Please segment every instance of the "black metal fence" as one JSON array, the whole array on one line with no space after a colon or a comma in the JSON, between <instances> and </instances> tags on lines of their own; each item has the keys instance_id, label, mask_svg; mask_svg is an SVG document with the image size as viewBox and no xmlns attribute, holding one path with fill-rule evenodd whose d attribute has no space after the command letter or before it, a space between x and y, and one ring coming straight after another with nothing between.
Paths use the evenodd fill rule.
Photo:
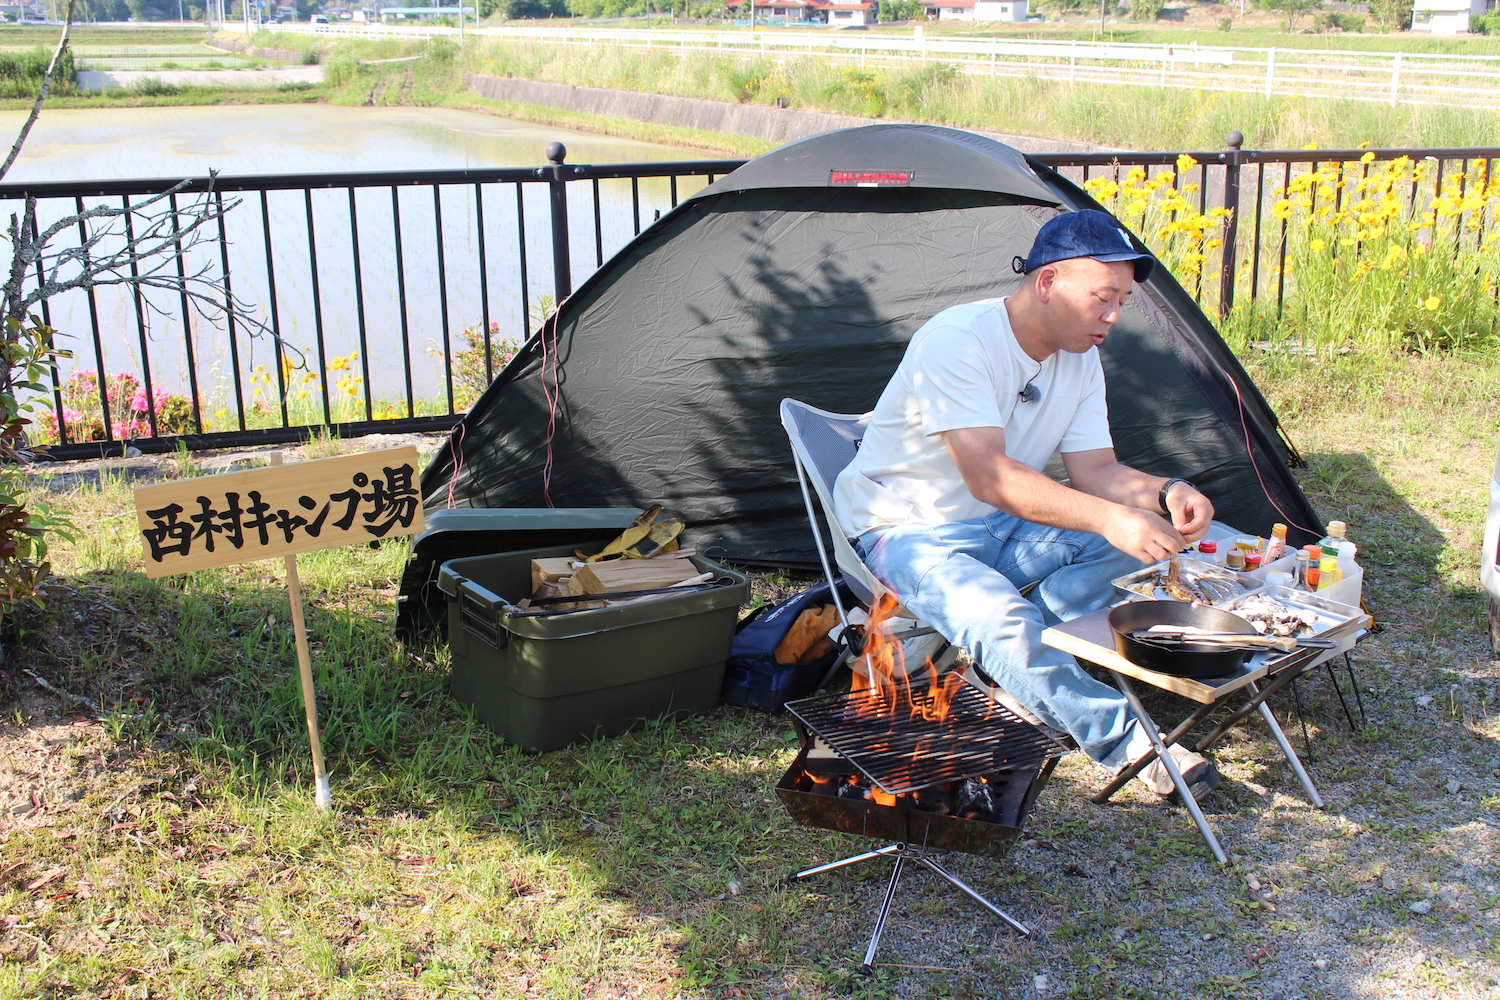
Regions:
<instances>
[{"instance_id":1,"label":"black metal fence","mask_svg":"<svg viewBox=\"0 0 1500 1000\"><path fill-rule=\"evenodd\" d=\"M186 299L119 288L64 293L43 305L42 320L70 334L74 357L56 371L38 436L59 459L118 454L128 445L149 452L299 441L323 426L339 436L448 428L553 302L680 199L744 162L735 160L598 165L567 165L562 144L553 143L546 167L216 178L211 196L225 204L240 200L208 242L172 262L178 274L207 269L231 293L256 305L272 336L252 337L229 316L196 314ZM1493 170L1500 148L1300 151L1243 151L1236 132L1225 150L1193 153L1045 154L1036 158L1089 189L1154 248L1212 316L1282 307L1296 280L1288 277L1287 252L1298 236L1298 219L1368 206L1375 186L1386 204L1396 196L1403 219L1417 218L1446 193L1500 195ZM41 223L84 209L86 200L122 206L173 186L171 181L125 181L0 185L0 199L14 204L28 193L39 199ZM209 190L206 179L184 188L182 198Z\"/></svg>"}]
</instances>

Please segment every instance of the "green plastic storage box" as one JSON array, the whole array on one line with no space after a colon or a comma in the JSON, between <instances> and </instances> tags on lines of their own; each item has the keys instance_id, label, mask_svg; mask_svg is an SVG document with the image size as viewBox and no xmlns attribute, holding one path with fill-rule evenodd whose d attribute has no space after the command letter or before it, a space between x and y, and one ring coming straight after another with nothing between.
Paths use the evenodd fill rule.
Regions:
<instances>
[{"instance_id":1,"label":"green plastic storage box","mask_svg":"<svg viewBox=\"0 0 1500 1000\"><path fill-rule=\"evenodd\" d=\"M724 669L740 608L750 598L748 577L711 560L690 557L697 570L733 580L725 586L617 608L603 608L545 617L510 617L514 605L531 593L530 563L533 559L572 555L573 547L550 547L450 560L443 563L438 582L448 601L453 697L471 707L477 717L500 736L530 752L548 751L579 740L616 735L651 717L705 713L719 704ZM597 552L599 542L582 549Z\"/></svg>"}]
</instances>

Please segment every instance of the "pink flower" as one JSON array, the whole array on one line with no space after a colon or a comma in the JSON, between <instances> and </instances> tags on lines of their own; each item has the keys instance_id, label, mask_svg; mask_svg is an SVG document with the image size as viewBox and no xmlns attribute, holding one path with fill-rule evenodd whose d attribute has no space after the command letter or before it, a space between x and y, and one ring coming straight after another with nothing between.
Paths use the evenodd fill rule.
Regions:
<instances>
[{"instance_id":1,"label":"pink flower","mask_svg":"<svg viewBox=\"0 0 1500 1000\"><path fill-rule=\"evenodd\" d=\"M144 391L137 391L130 403L130 410L137 412L145 412L149 406Z\"/></svg>"}]
</instances>

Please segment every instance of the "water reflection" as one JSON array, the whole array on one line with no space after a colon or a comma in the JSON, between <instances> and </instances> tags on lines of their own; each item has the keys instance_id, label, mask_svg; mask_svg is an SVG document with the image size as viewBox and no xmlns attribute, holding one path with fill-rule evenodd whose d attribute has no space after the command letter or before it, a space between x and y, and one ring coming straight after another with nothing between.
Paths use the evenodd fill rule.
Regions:
<instances>
[{"instance_id":1,"label":"water reflection","mask_svg":"<svg viewBox=\"0 0 1500 1000\"><path fill-rule=\"evenodd\" d=\"M553 288L548 195L541 184L458 185L253 192L223 196L241 203L229 213L223 250L233 293L251 302L289 345L305 349L315 378L282 368L269 341L232 336L220 318L188 317L177 298L149 292L139 304L121 288L100 288L93 297L75 291L49 302L50 322L69 335L77 357L62 370L149 373L154 386L185 394L195 381L209 430L237 427L241 405L253 411L250 425L281 422L283 405L293 424L448 411L444 375L463 330L489 321L500 338L523 339L538 299ZM229 175L540 165L547 142L557 138L568 145L568 163L702 159L706 154L442 109L353 108L309 105L45 112L8 181L184 177L217 169ZM569 185L574 286L672 202L667 179L639 181L639 223L629 180ZM185 256L184 268L221 274L220 248L213 244ZM42 204L42 224L76 209L69 200ZM684 197L706 181L682 177L676 195ZM20 113L0 113L0 129L19 125ZM91 312L98 315L97 358Z\"/></svg>"}]
</instances>

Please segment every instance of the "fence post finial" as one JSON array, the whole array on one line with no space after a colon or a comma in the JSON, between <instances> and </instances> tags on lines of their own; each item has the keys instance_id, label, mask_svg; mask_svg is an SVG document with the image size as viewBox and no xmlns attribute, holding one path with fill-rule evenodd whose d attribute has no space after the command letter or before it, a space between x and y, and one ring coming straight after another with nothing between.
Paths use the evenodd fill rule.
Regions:
<instances>
[{"instance_id":1,"label":"fence post finial","mask_svg":"<svg viewBox=\"0 0 1500 1000\"><path fill-rule=\"evenodd\" d=\"M568 221L567 188L563 167L567 151L565 145L559 141L552 141L547 146L545 152L551 166L550 172L545 168L538 169L538 174L550 173L549 186L553 251L554 289L557 306L572 293Z\"/></svg>"},{"instance_id":2,"label":"fence post finial","mask_svg":"<svg viewBox=\"0 0 1500 1000\"><path fill-rule=\"evenodd\" d=\"M1225 166L1222 206L1226 209L1220 271L1219 314L1221 319L1228 315L1233 306L1234 296L1235 273L1237 265L1236 250L1240 179L1240 168L1244 135L1240 130L1232 130L1226 136L1227 152L1221 155Z\"/></svg>"}]
</instances>

